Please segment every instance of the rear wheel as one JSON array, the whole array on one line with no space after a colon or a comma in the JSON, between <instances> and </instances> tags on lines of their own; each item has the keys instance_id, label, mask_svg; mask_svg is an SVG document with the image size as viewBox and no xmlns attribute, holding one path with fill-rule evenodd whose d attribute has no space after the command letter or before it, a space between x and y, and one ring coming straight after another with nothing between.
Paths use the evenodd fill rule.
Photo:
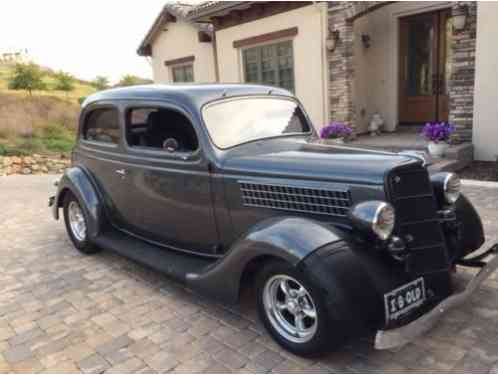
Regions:
<instances>
[{"instance_id":1,"label":"rear wheel","mask_svg":"<svg viewBox=\"0 0 498 375\"><path fill-rule=\"evenodd\" d=\"M63 205L63 209L65 224L67 232L72 242L77 249L83 253L88 254L92 254L100 250L88 241L88 219L77 198L72 193L68 192L65 195Z\"/></svg>"},{"instance_id":2,"label":"rear wheel","mask_svg":"<svg viewBox=\"0 0 498 375\"><path fill-rule=\"evenodd\" d=\"M287 263L281 262L271 262L264 267L258 276L257 289L257 300L259 316L271 336L284 348L298 355L317 355L327 351L342 343L342 337L336 336L331 332L331 322L327 312L325 301L323 294L315 288L305 275Z\"/></svg>"}]
</instances>

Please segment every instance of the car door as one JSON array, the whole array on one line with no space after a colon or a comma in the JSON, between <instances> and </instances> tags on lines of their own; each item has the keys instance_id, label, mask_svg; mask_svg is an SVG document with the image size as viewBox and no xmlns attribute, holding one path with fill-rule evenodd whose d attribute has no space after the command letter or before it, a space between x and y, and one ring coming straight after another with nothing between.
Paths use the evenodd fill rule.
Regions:
<instances>
[{"instance_id":1,"label":"car door","mask_svg":"<svg viewBox=\"0 0 498 375\"><path fill-rule=\"evenodd\" d=\"M215 253L219 241L211 194L211 178L208 168L208 163L199 145L196 131L187 114L177 107L158 104L132 102L126 104L125 117L125 162L123 168L122 184L124 193L120 195L120 201L116 202L117 209L126 220L124 229L144 238L184 250L200 252L210 254ZM162 147L166 138L170 139L176 137L182 149L167 150ZM156 132L151 131L150 117L155 114L155 124ZM161 134L162 128L169 129L175 127L175 131L168 130ZM184 126L189 136L181 135ZM151 138L152 144L147 144L147 137ZM135 117L139 118L137 125L133 122ZM185 145L192 141L194 145Z\"/></svg>"},{"instance_id":2,"label":"car door","mask_svg":"<svg viewBox=\"0 0 498 375\"><path fill-rule=\"evenodd\" d=\"M123 169L122 160L123 153L121 144L122 140L120 121L120 111L119 106L111 102L102 102L87 107L81 117L79 142L73 153L74 164L84 168L98 188L103 197L106 212L113 223L123 222L120 212L116 210L116 202L121 200L122 188L122 177L118 172Z\"/></svg>"}]
</instances>

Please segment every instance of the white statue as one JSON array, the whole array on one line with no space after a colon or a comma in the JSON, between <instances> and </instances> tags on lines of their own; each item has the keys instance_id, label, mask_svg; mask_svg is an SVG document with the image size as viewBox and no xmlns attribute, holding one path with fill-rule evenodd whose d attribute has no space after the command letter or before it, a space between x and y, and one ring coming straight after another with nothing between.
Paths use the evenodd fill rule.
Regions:
<instances>
[{"instance_id":1,"label":"white statue","mask_svg":"<svg viewBox=\"0 0 498 375\"><path fill-rule=\"evenodd\" d=\"M370 135L373 136L379 135L382 127L384 124L384 120L381 115L377 112L375 112L372 116L372 117L369 124L368 130L370 131Z\"/></svg>"}]
</instances>

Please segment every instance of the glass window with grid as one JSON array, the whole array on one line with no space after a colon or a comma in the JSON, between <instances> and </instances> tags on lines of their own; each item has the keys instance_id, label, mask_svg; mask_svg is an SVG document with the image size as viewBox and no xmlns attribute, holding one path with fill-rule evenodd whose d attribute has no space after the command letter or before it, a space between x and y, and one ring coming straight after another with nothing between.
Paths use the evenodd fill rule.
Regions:
<instances>
[{"instance_id":1,"label":"glass window with grid","mask_svg":"<svg viewBox=\"0 0 498 375\"><path fill-rule=\"evenodd\" d=\"M250 83L257 83L278 86L294 92L294 80L293 59L292 40L269 45L253 47L243 50L243 58L245 82Z\"/></svg>"},{"instance_id":2,"label":"glass window with grid","mask_svg":"<svg viewBox=\"0 0 498 375\"><path fill-rule=\"evenodd\" d=\"M182 65L180 66L172 67L173 82L179 82L177 83L184 82L192 82L194 81L193 70L193 65Z\"/></svg>"}]
</instances>

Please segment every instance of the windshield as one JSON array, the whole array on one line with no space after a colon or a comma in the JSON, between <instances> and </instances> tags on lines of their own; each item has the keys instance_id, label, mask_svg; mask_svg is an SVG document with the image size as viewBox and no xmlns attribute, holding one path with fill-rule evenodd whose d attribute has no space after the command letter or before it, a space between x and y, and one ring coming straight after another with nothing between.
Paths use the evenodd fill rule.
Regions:
<instances>
[{"instance_id":1,"label":"windshield","mask_svg":"<svg viewBox=\"0 0 498 375\"><path fill-rule=\"evenodd\" d=\"M310 130L309 124L297 103L293 100L277 98L256 97L258 98L238 98L216 102L204 108L203 113L203 118L211 138L217 147L223 149L232 147L250 141L283 135L296 134L309 134Z\"/></svg>"}]
</instances>

